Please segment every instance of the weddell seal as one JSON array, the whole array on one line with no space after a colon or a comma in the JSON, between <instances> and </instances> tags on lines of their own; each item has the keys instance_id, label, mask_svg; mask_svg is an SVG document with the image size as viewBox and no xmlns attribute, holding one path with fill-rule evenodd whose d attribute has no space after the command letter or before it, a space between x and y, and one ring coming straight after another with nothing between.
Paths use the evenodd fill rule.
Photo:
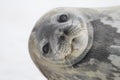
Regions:
<instances>
[{"instance_id":1,"label":"weddell seal","mask_svg":"<svg viewBox=\"0 0 120 80\"><path fill-rule=\"evenodd\" d=\"M29 41L29 51L32 59L38 68L44 75L48 80L120 80L120 5L119 7L115 7L98 9L78 8L58 8L54 9L46 14L42 17L40 19L36 24L31 33Z\"/></svg>"}]
</instances>

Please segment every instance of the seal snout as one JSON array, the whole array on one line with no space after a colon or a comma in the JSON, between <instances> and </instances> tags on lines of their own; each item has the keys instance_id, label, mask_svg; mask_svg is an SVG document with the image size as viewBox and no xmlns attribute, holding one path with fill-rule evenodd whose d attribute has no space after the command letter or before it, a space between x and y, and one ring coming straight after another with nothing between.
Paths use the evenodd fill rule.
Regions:
<instances>
[{"instance_id":1,"label":"seal snout","mask_svg":"<svg viewBox=\"0 0 120 80\"><path fill-rule=\"evenodd\" d=\"M76 39L79 38L80 33L81 35L82 28L80 24L80 23L76 24L73 24L69 26L64 27L64 29L62 28L61 30L60 28L56 31L59 31L60 35L59 33L58 41L59 47L58 48L59 54L58 52L59 58L61 58L59 57L64 58L74 52L74 50L75 50L79 49L75 47L77 46L74 46L74 43L76 43Z\"/></svg>"}]
</instances>

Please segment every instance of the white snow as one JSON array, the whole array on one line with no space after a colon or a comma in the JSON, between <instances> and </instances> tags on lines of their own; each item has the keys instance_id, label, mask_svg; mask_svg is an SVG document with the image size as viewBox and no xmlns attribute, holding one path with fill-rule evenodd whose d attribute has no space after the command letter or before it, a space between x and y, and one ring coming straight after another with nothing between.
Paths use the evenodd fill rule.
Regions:
<instances>
[{"instance_id":1,"label":"white snow","mask_svg":"<svg viewBox=\"0 0 120 80\"><path fill-rule=\"evenodd\" d=\"M46 79L39 71L33 63L31 59L30 58L28 50L28 39L31 31L35 23L40 17L41 16L48 11L53 8L60 7L103 7L107 6L120 5L120 0L0 0L0 80L46 80Z\"/></svg>"}]
</instances>

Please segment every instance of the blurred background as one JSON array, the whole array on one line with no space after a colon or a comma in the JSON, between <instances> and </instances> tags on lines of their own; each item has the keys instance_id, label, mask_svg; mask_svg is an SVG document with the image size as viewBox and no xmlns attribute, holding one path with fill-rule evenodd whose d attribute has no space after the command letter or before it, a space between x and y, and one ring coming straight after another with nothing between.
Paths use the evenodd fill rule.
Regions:
<instances>
[{"instance_id":1,"label":"blurred background","mask_svg":"<svg viewBox=\"0 0 120 80\"><path fill-rule=\"evenodd\" d=\"M28 41L31 31L34 26L36 21L45 13L50 10L57 7L90 7L88 8L97 7L107 7L120 5L120 0L0 0L0 80L47 80L39 71L35 66L32 61L29 55L28 48Z\"/></svg>"}]
</instances>

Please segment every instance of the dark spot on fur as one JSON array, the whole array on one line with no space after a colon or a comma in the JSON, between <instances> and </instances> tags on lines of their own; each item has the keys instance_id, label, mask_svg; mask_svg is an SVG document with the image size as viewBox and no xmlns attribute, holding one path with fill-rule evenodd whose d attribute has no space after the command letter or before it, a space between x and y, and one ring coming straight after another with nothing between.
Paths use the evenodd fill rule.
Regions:
<instances>
[{"instance_id":1,"label":"dark spot on fur","mask_svg":"<svg viewBox=\"0 0 120 80\"><path fill-rule=\"evenodd\" d=\"M91 80L103 80L97 77L93 77L93 79Z\"/></svg>"},{"instance_id":2,"label":"dark spot on fur","mask_svg":"<svg viewBox=\"0 0 120 80\"><path fill-rule=\"evenodd\" d=\"M115 73L120 73L120 69L116 69L118 70L110 70Z\"/></svg>"},{"instance_id":3,"label":"dark spot on fur","mask_svg":"<svg viewBox=\"0 0 120 80\"><path fill-rule=\"evenodd\" d=\"M109 21L114 22L113 18L109 16L105 15L106 16L108 17L105 17L106 21Z\"/></svg>"},{"instance_id":4,"label":"dark spot on fur","mask_svg":"<svg viewBox=\"0 0 120 80\"><path fill-rule=\"evenodd\" d=\"M76 75L76 77L82 80L88 80L89 77L88 76Z\"/></svg>"},{"instance_id":5,"label":"dark spot on fur","mask_svg":"<svg viewBox=\"0 0 120 80\"><path fill-rule=\"evenodd\" d=\"M108 73L106 77L107 79L108 80L114 80L115 75L114 77L113 73L109 73L109 75Z\"/></svg>"},{"instance_id":6,"label":"dark spot on fur","mask_svg":"<svg viewBox=\"0 0 120 80\"><path fill-rule=\"evenodd\" d=\"M119 35L116 31L118 30L115 28L114 28L110 25L105 24L100 21L100 19L96 20L95 20L90 23L93 25L94 31L94 38L93 45L91 49L83 60L76 64L76 65L80 63L88 62L90 59L90 58L94 58L100 61L105 62L109 62L111 61L107 59L110 54L112 54L106 49L112 45L115 45L114 38L120 37L120 33Z\"/></svg>"},{"instance_id":7,"label":"dark spot on fur","mask_svg":"<svg viewBox=\"0 0 120 80\"><path fill-rule=\"evenodd\" d=\"M108 50L110 53L115 55L120 56L120 49L119 48L109 47Z\"/></svg>"},{"instance_id":8,"label":"dark spot on fur","mask_svg":"<svg viewBox=\"0 0 120 80\"><path fill-rule=\"evenodd\" d=\"M116 45L120 46L120 39L114 39L114 41ZM118 38L119 38L120 34L119 34Z\"/></svg>"},{"instance_id":9,"label":"dark spot on fur","mask_svg":"<svg viewBox=\"0 0 120 80\"><path fill-rule=\"evenodd\" d=\"M114 80L113 77L112 79L110 75L108 78L107 76L107 80Z\"/></svg>"}]
</instances>

